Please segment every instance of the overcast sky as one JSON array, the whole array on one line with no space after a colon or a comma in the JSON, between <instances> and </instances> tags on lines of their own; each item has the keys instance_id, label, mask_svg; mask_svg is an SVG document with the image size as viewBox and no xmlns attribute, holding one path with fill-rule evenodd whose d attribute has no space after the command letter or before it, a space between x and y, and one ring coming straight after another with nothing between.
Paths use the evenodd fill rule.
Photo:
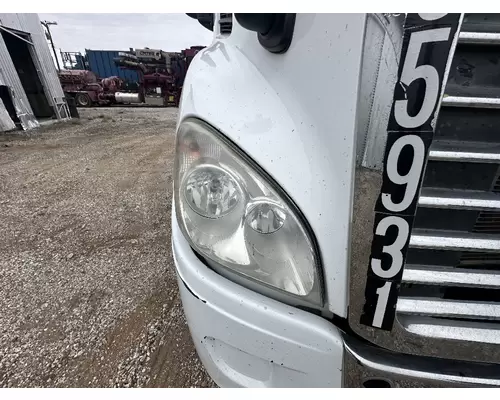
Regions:
<instances>
[{"instance_id":1,"label":"overcast sky","mask_svg":"<svg viewBox=\"0 0 500 400\"><path fill-rule=\"evenodd\" d=\"M184 14L45 14L39 13L40 20L56 21L59 25L50 27L56 49L59 50L75 52L79 51L83 53L85 49L104 50L127 50L131 48L142 48L146 47L168 51L179 51L194 45L207 45L211 43L212 32L203 27L195 20Z\"/></svg>"}]
</instances>

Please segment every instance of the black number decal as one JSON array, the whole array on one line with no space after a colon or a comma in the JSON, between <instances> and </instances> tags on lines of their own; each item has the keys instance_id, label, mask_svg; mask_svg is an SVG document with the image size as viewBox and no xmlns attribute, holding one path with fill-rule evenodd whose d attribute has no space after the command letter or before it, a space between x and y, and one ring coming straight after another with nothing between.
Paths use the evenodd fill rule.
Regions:
<instances>
[{"instance_id":1,"label":"black number decal","mask_svg":"<svg viewBox=\"0 0 500 400\"><path fill-rule=\"evenodd\" d=\"M407 135L391 134L388 134L388 151L385 162L385 169L387 185L382 187L381 202L384 211L392 213L399 213L410 209L410 206L414 205L415 199L417 194L426 156L426 144L423 137L413 134ZM412 153L412 157L409 156L408 152ZM400 197L396 201L394 197Z\"/></svg>"},{"instance_id":2,"label":"black number decal","mask_svg":"<svg viewBox=\"0 0 500 400\"><path fill-rule=\"evenodd\" d=\"M375 208L375 225L365 295L365 304L361 318L362 324L386 330L391 330L395 316L396 304L420 188L429 148L432 140L438 105L442 94L446 69L453 54L452 46L458 33L461 22L461 14L407 14L404 27L404 37L397 83L395 89L392 109L389 121L381 192Z\"/></svg>"},{"instance_id":3,"label":"black number decal","mask_svg":"<svg viewBox=\"0 0 500 400\"><path fill-rule=\"evenodd\" d=\"M395 308L399 286L398 282L384 280L370 275L367 280L367 284L365 294L366 301L364 307L363 313L361 317L361 323L370 326L383 329L390 330L392 326L392 321L395 315Z\"/></svg>"},{"instance_id":4,"label":"black number decal","mask_svg":"<svg viewBox=\"0 0 500 400\"><path fill-rule=\"evenodd\" d=\"M376 226L375 234L384 239L389 239L390 244L381 243L380 246L374 239L374 247L381 247L381 257L376 256L376 249L372 250L372 255L370 265L371 271L377 276L384 279L392 279L399 275L403 268L403 261L404 257L403 250L408 243L410 228L408 221L399 216L389 216L382 217ZM393 240L388 232L390 227L395 227L397 230ZM382 262L384 254L390 256L389 262Z\"/></svg>"},{"instance_id":5,"label":"black number decal","mask_svg":"<svg viewBox=\"0 0 500 400\"><path fill-rule=\"evenodd\" d=\"M394 116L398 124L403 128L417 128L423 125L429 120L433 113L441 90L440 78L438 72L434 66L430 64L422 64L417 66L418 60L423 44L435 42L448 41L450 36L451 28L439 28L420 31L411 33L405 60L404 59L403 68L399 81L402 86L407 87L419 78L425 80L425 91L423 97L422 104L416 115L410 116L408 108L408 99L394 101Z\"/></svg>"}]
</instances>

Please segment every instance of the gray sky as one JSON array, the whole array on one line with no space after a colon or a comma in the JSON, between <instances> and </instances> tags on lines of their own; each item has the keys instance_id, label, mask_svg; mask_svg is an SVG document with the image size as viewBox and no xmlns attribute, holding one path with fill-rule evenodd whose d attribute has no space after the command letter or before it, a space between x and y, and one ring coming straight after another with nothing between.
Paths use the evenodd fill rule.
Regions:
<instances>
[{"instance_id":1,"label":"gray sky","mask_svg":"<svg viewBox=\"0 0 500 400\"><path fill-rule=\"evenodd\" d=\"M212 32L203 27L195 20L184 14L47 14L39 13L40 20L56 21L59 25L50 28L57 51L82 51L86 49L103 50L127 50L131 48L142 48L146 47L168 51L179 51L194 45L207 45L211 43Z\"/></svg>"}]
</instances>

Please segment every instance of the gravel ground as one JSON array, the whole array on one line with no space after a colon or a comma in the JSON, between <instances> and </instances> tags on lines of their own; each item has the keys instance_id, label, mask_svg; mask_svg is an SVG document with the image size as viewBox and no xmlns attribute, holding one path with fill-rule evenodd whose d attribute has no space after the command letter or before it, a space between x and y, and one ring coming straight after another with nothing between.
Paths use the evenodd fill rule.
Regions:
<instances>
[{"instance_id":1,"label":"gravel ground","mask_svg":"<svg viewBox=\"0 0 500 400\"><path fill-rule=\"evenodd\" d=\"M177 109L116 108L80 109L81 119L40 128L28 134L0 135L0 308L0 386L17 387L49 386L54 387L210 387L215 386L197 358L180 304L170 245L170 214L174 133Z\"/></svg>"}]
</instances>

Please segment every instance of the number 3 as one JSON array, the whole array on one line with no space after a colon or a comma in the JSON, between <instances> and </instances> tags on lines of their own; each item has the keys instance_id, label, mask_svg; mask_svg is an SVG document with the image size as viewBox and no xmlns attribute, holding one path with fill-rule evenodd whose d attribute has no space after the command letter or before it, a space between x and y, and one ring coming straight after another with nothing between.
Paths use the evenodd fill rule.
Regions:
<instances>
[{"instance_id":1,"label":"number 3","mask_svg":"<svg viewBox=\"0 0 500 400\"><path fill-rule=\"evenodd\" d=\"M390 255L392 259L390 268L386 270L382 269L382 263L380 259L372 258L371 265L372 271L381 278L388 279L392 278L398 274L403 265L403 257L402 250L406 243L409 236L409 226L407 221L401 217L393 216L389 216L384 218L378 223L375 234L381 236L385 235L389 227L394 225L398 227L398 233L396 239L393 244L383 247L382 252Z\"/></svg>"},{"instance_id":2,"label":"number 3","mask_svg":"<svg viewBox=\"0 0 500 400\"><path fill-rule=\"evenodd\" d=\"M414 81L420 78L425 80L426 84L424 99L420 110L414 117L408 114L407 106L408 100L399 100L395 101L395 118L398 124L404 128L415 128L424 124L432 114L439 94L439 76L434 66L430 65L424 65L416 66L419 58L421 46L425 43L430 42L446 41L449 37L451 28L441 28L411 33L407 54L404 61L403 69L400 80L401 84L408 86Z\"/></svg>"}]
</instances>

